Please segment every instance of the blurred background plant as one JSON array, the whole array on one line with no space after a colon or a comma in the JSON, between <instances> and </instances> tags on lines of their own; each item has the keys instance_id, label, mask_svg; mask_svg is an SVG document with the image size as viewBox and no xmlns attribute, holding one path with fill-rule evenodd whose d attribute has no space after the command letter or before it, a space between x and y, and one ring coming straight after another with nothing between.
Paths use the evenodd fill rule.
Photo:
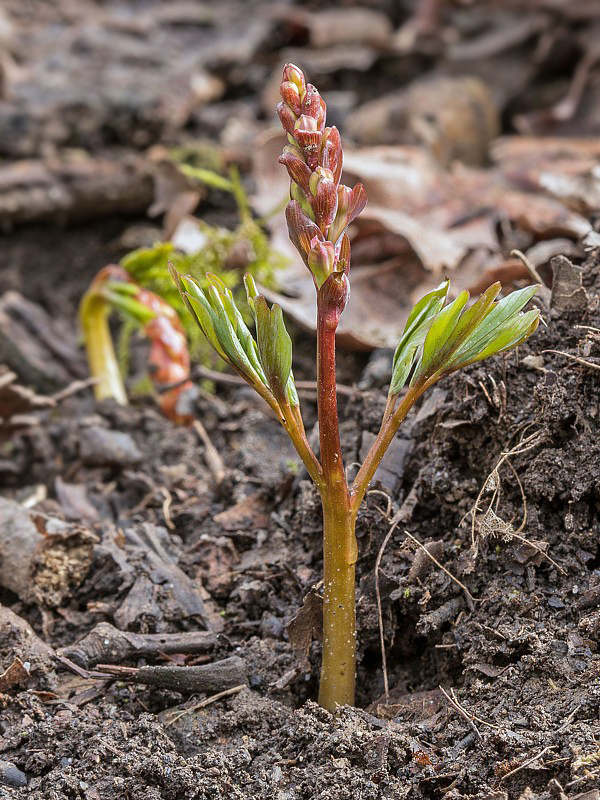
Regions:
<instances>
[{"instance_id":1,"label":"blurred background plant","mask_svg":"<svg viewBox=\"0 0 600 800\"><path fill-rule=\"evenodd\" d=\"M274 289L278 286L276 272L287 264L287 258L273 250L263 226L265 220L253 215L246 190L236 167L224 168L216 153L190 147L174 149L170 154L171 162L181 175L213 192L224 192L235 201L237 224L232 229L184 214L174 226L171 236L148 247L135 248L120 260L120 265L132 279L131 287L136 285L159 298L175 311L187 338L189 349L198 363L222 370L222 364L186 313L179 293L169 273L169 262L179 272L193 276L201 286L207 287L206 273L216 274L237 298L240 287L243 295L242 275L248 273L261 285ZM126 375L129 370L133 336L137 331L146 334L147 319L141 315L129 313L122 303L113 303L110 297L104 297L104 313L117 312L120 317L116 338L116 358L121 375ZM133 391L138 394L151 392L153 380L142 379L136 383ZM127 398L122 385L116 393L107 388L102 394L104 398L110 396L122 403ZM93 376L111 369L90 358L88 345L88 359ZM82 321L89 308L90 291L81 302ZM105 347L103 359L112 357ZM98 275L91 284L91 290L98 281Z\"/></svg>"}]
</instances>

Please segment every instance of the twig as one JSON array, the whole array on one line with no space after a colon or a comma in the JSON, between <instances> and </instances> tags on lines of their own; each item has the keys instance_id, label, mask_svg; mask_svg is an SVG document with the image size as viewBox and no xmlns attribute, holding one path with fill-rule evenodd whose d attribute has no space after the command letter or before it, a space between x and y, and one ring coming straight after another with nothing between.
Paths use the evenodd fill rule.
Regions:
<instances>
[{"instance_id":1,"label":"twig","mask_svg":"<svg viewBox=\"0 0 600 800\"><path fill-rule=\"evenodd\" d=\"M497 731L502 730L501 727L491 723L483 719L468 711L459 701L452 687L449 694L442 686L438 686L440 690L453 707L473 728L479 737L482 738L474 723L475 721L482 725L483 725Z\"/></svg>"},{"instance_id":2,"label":"twig","mask_svg":"<svg viewBox=\"0 0 600 800\"><path fill-rule=\"evenodd\" d=\"M164 495L164 500L162 506L163 515L165 520L165 524L169 530L175 530L175 525L172 520L170 513L170 509L172 504L172 496L166 487L160 487Z\"/></svg>"},{"instance_id":3,"label":"twig","mask_svg":"<svg viewBox=\"0 0 600 800\"><path fill-rule=\"evenodd\" d=\"M592 326L584 325L574 325L574 329L579 329L591 331L591 332L596 334L600 334L600 329Z\"/></svg>"},{"instance_id":4,"label":"twig","mask_svg":"<svg viewBox=\"0 0 600 800\"><path fill-rule=\"evenodd\" d=\"M92 386L93 386L98 382L97 378L93 377L82 380L78 380L74 381L66 387L51 396L52 401L59 402Z\"/></svg>"},{"instance_id":5,"label":"twig","mask_svg":"<svg viewBox=\"0 0 600 800\"><path fill-rule=\"evenodd\" d=\"M119 630L109 623L101 622L82 639L75 643L61 648L57 653L71 669L77 669L79 675L82 668L87 668L101 661L111 660L120 662L133 658L156 656L160 653L165 654L181 653L190 654L210 653L217 644L217 635L209 631L189 631L177 633L143 634Z\"/></svg>"},{"instance_id":6,"label":"twig","mask_svg":"<svg viewBox=\"0 0 600 800\"><path fill-rule=\"evenodd\" d=\"M519 766L504 775L500 780L503 781L523 769L527 767L536 761L540 758L547 752L555 748L555 746L548 746L531 758Z\"/></svg>"},{"instance_id":7,"label":"twig","mask_svg":"<svg viewBox=\"0 0 600 800\"><path fill-rule=\"evenodd\" d=\"M223 698L229 696L236 694L247 688L247 684L240 684L238 685L224 690L208 697L188 708L182 710L171 719L163 725L165 728L169 727L182 717L190 713L194 713L202 708L206 707Z\"/></svg>"},{"instance_id":8,"label":"twig","mask_svg":"<svg viewBox=\"0 0 600 800\"><path fill-rule=\"evenodd\" d=\"M568 353L560 351L549 349L541 351L544 353L552 353L560 355L572 360L585 366L596 370L600 370L600 365L586 360Z\"/></svg>"},{"instance_id":9,"label":"twig","mask_svg":"<svg viewBox=\"0 0 600 800\"><path fill-rule=\"evenodd\" d=\"M475 551L476 545L476 531L477 513L479 509L479 505L485 492L489 489L489 482L491 478L496 478L496 486L492 499L484 516L486 515L493 504L500 483L499 474L500 467L511 457L525 453L532 449L541 441L543 435L540 431L536 431L523 439L514 447L511 450L501 453L500 458L484 482L473 507L465 516L466 517L470 513L472 518L471 523L472 546Z\"/></svg>"},{"instance_id":10,"label":"twig","mask_svg":"<svg viewBox=\"0 0 600 800\"><path fill-rule=\"evenodd\" d=\"M374 495L378 495L383 497L386 499L387 503L386 511L384 512L378 509L386 521L389 520L392 508L392 500L389 494L381 490L377 489L372 489L367 492L367 496Z\"/></svg>"},{"instance_id":11,"label":"twig","mask_svg":"<svg viewBox=\"0 0 600 800\"><path fill-rule=\"evenodd\" d=\"M459 715L464 718L473 730L478 738L481 740L482 738L481 734L475 724L473 719L459 703L445 691L445 690L440 684L439 688L444 696Z\"/></svg>"},{"instance_id":12,"label":"twig","mask_svg":"<svg viewBox=\"0 0 600 800\"><path fill-rule=\"evenodd\" d=\"M205 448L205 460L211 474L218 487L222 483L227 473L226 468L217 450L214 446L205 428L201 422L197 419L193 421L193 426L201 440Z\"/></svg>"},{"instance_id":13,"label":"twig","mask_svg":"<svg viewBox=\"0 0 600 800\"><path fill-rule=\"evenodd\" d=\"M566 729L571 723L575 717L578 711L582 708L583 704L578 704L575 708L568 716L562 726L554 732L554 736L555 735L563 733Z\"/></svg>"},{"instance_id":14,"label":"twig","mask_svg":"<svg viewBox=\"0 0 600 800\"><path fill-rule=\"evenodd\" d=\"M536 550L539 554L547 559L561 574L566 575L566 570L564 569L543 550L535 543L521 536L515 532L510 533L511 538L515 538L525 544L531 547Z\"/></svg>"},{"instance_id":15,"label":"twig","mask_svg":"<svg viewBox=\"0 0 600 800\"><path fill-rule=\"evenodd\" d=\"M511 470L519 488L521 494L523 509L523 518L519 526L516 530L515 535L519 533L524 530L526 524L527 518L527 501L526 496L522 482L516 470L510 461L506 460L507 465Z\"/></svg>"},{"instance_id":16,"label":"twig","mask_svg":"<svg viewBox=\"0 0 600 800\"><path fill-rule=\"evenodd\" d=\"M510 253L511 256L515 256L520 259L523 264L526 268L532 278L538 283L542 286L545 286L544 282L538 272L536 268L523 252L517 249L513 249Z\"/></svg>"},{"instance_id":17,"label":"twig","mask_svg":"<svg viewBox=\"0 0 600 800\"><path fill-rule=\"evenodd\" d=\"M182 693L192 693L218 691L240 685L246 678L247 671L245 662L235 655L222 660L199 666L144 666L139 669L117 665L99 664L97 669L103 673L102 677L109 677L172 690Z\"/></svg>"},{"instance_id":18,"label":"twig","mask_svg":"<svg viewBox=\"0 0 600 800\"><path fill-rule=\"evenodd\" d=\"M412 534L405 530L405 535L409 537L436 565L450 577L450 579L464 591L469 601L473 604L480 602L475 598L473 596L465 585L458 580L450 571L435 558L424 545L415 538Z\"/></svg>"},{"instance_id":19,"label":"twig","mask_svg":"<svg viewBox=\"0 0 600 800\"><path fill-rule=\"evenodd\" d=\"M401 516L397 515L384 539L377 556L375 564L375 586L378 616L379 631L382 660L382 665L384 684L384 691L387 705L389 702L389 688L385 647L381 597L379 581L379 569L384 551L393 533L401 520Z\"/></svg>"}]
</instances>

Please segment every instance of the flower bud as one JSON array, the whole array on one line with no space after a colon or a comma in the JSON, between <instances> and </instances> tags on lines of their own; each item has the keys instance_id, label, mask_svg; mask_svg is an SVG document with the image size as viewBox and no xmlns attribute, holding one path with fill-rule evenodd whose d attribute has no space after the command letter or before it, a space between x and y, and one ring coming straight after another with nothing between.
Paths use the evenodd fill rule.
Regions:
<instances>
[{"instance_id":1,"label":"flower bud","mask_svg":"<svg viewBox=\"0 0 600 800\"><path fill-rule=\"evenodd\" d=\"M301 96L303 96L306 91L306 85L304 75L301 69L290 62L283 67L283 82L290 82L296 86Z\"/></svg>"},{"instance_id":2,"label":"flower bud","mask_svg":"<svg viewBox=\"0 0 600 800\"><path fill-rule=\"evenodd\" d=\"M286 207L286 217L290 239L302 257L306 265L308 265L308 254L311 249L311 243L315 236L319 240L323 241L324 237L318 226L308 217L296 200L291 200Z\"/></svg>"},{"instance_id":3,"label":"flower bud","mask_svg":"<svg viewBox=\"0 0 600 800\"><path fill-rule=\"evenodd\" d=\"M330 274L334 271L335 265L335 249L332 243L327 241L321 241L315 236L311 242L311 248L308 257L308 266L314 277L317 288L320 288Z\"/></svg>"},{"instance_id":4,"label":"flower bud","mask_svg":"<svg viewBox=\"0 0 600 800\"><path fill-rule=\"evenodd\" d=\"M298 148L290 147L286 147L279 159L279 163L283 164L287 170L291 180L299 185L307 196L310 191L309 184L312 174L303 157L299 156L301 152Z\"/></svg>"},{"instance_id":5,"label":"flower bud","mask_svg":"<svg viewBox=\"0 0 600 800\"><path fill-rule=\"evenodd\" d=\"M335 183L339 185L342 169L343 155L340 135L336 127L332 127L324 129L323 134L321 152L319 158L319 164L323 167L332 171Z\"/></svg>"},{"instance_id":6,"label":"flower bud","mask_svg":"<svg viewBox=\"0 0 600 800\"><path fill-rule=\"evenodd\" d=\"M336 252L336 269L347 274L349 273L351 254L351 248L349 239L347 235L343 233L339 245L335 248Z\"/></svg>"},{"instance_id":7,"label":"flower bud","mask_svg":"<svg viewBox=\"0 0 600 800\"><path fill-rule=\"evenodd\" d=\"M314 119L318 130L322 131L324 126L326 106L318 91L312 84L308 84L306 88L306 92L302 100L302 114Z\"/></svg>"},{"instance_id":8,"label":"flower bud","mask_svg":"<svg viewBox=\"0 0 600 800\"><path fill-rule=\"evenodd\" d=\"M330 226L328 234L330 240L336 243L341 235L352 221L361 213L365 206L367 201L366 191L363 185L359 183L352 189L346 186L342 185L338 187L337 198L338 202L336 216Z\"/></svg>"},{"instance_id":9,"label":"flower bud","mask_svg":"<svg viewBox=\"0 0 600 800\"><path fill-rule=\"evenodd\" d=\"M318 290L317 298L319 311L319 315L324 321L326 326L333 329L337 328L340 317L348 301L350 294L350 285L347 275L343 272L333 272L326 280Z\"/></svg>"},{"instance_id":10,"label":"flower bud","mask_svg":"<svg viewBox=\"0 0 600 800\"><path fill-rule=\"evenodd\" d=\"M299 116L302 112L302 103L298 88L295 84L289 81L283 81L280 86L280 93L284 103L289 106L296 116Z\"/></svg>"},{"instance_id":11,"label":"flower bud","mask_svg":"<svg viewBox=\"0 0 600 800\"><path fill-rule=\"evenodd\" d=\"M290 198L298 202L300 205L303 211L311 220L316 221L314 212L306 193L302 190L298 184L291 180L290 189Z\"/></svg>"},{"instance_id":12,"label":"flower bud","mask_svg":"<svg viewBox=\"0 0 600 800\"><path fill-rule=\"evenodd\" d=\"M287 133L292 136L294 135L294 130L297 118L291 108L285 102L280 102L277 106L277 113L281 122L282 126Z\"/></svg>"},{"instance_id":13,"label":"flower bud","mask_svg":"<svg viewBox=\"0 0 600 800\"><path fill-rule=\"evenodd\" d=\"M293 136L296 142L301 148L308 166L312 172L318 164L318 157L321 147L322 133L317 130L317 122L311 117L302 114L297 120L294 127Z\"/></svg>"},{"instance_id":14,"label":"flower bud","mask_svg":"<svg viewBox=\"0 0 600 800\"><path fill-rule=\"evenodd\" d=\"M310 176L309 185L310 191L313 196L316 196L319 185L326 182L331 184L333 181L333 173L329 170L319 166L315 170Z\"/></svg>"},{"instance_id":15,"label":"flower bud","mask_svg":"<svg viewBox=\"0 0 600 800\"><path fill-rule=\"evenodd\" d=\"M297 119L294 126L295 131L312 132L317 132L317 125L316 120L312 117L305 114L301 114Z\"/></svg>"},{"instance_id":16,"label":"flower bud","mask_svg":"<svg viewBox=\"0 0 600 800\"><path fill-rule=\"evenodd\" d=\"M309 185L312 196L313 194L312 206L316 223L318 224L324 234L335 217L337 208L337 190L332 171L321 167L317 167L311 176Z\"/></svg>"}]
</instances>

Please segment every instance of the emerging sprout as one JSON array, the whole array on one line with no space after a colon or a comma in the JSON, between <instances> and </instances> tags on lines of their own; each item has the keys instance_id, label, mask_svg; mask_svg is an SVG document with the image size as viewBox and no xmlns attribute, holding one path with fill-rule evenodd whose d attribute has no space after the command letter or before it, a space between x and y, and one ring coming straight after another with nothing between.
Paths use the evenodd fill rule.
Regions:
<instances>
[{"instance_id":1,"label":"emerging sprout","mask_svg":"<svg viewBox=\"0 0 600 800\"><path fill-rule=\"evenodd\" d=\"M315 87L307 83L300 68L287 64L280 89L282 100L277 110L289 142L280 159L290 177L290 200L285 211L290 237L314 279L317 309L317 368L320 459L316 457L306 438L292 372L292 344L277 304L270 308L250 277L246 279L247 297L256 322L256 340L247 328L229 290L213 275L205 293L191 277L173 274L186 305L213 347L269 404L288 433L321 495L324 529L323 650L319 702L326 708L354 702L356 648L355 637L355 564L358 556L354 522L371 479L403 420L418 398L445 375L489 356L512 349L529 337L538 325L538 310L522 311L539 287L528 287L496 302L501 286L496 282L468 308L469 294L463 291L447 306L448 280L421 299L412 310L394 356L389 396L379 434L352 484L348 485L341 452L336 393L335 332L349 296L350 244L346 230L366 205L366 192L361 183L352 188L340 184L343 151L336 127L326 127L326 106ZM399 394L408 381L405 395Z\"/></svg>"},{"instance_id":2,"label":"emerging sprout","mask_svg":"<svg viewBox=\"0 0 600 800\"><path fill-rule=\"evenodd\" d=\"M91 374L96 380L94 391L97 399L113 398L122 405L126 405L128 400L116 357L108 323L111 312L116 310L137 324L152 343L148 360L153 384L160 396L159 404L165 416L178 423L185 424L191 422L192 416L178 412L177 406L180 394L192 385L189 380L190 364L186 337L176 312L170 305L157 295L136 283L124 268L110 264L98 273L83 298L80 307L80 320Z\"/></svg>"}]
</instances>

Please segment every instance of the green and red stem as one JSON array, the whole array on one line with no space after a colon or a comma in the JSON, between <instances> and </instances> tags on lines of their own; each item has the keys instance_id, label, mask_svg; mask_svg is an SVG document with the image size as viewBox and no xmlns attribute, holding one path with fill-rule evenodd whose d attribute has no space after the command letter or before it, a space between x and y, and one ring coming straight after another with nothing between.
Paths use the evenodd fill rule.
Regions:
<instances>
[{"instance_id":1,"label":"green and red stem","mask_svg":"<svg viewBox=\"0 0 600 800\"><path fill-rule=\"evenodd\" d=\"M357 558L357 549L354 526L355 521L344 468L340 442L336 387L335 342L338 315L332 315L320 303L318 310L317 337L317 362L318 408L321 459L324 481L321 493L323 512L324 563L323 572L323 650L319 702L323 707L331 709L337 705L354 704L356 656L355 591L355 566Z\"/></svg>"}]
</instances>

